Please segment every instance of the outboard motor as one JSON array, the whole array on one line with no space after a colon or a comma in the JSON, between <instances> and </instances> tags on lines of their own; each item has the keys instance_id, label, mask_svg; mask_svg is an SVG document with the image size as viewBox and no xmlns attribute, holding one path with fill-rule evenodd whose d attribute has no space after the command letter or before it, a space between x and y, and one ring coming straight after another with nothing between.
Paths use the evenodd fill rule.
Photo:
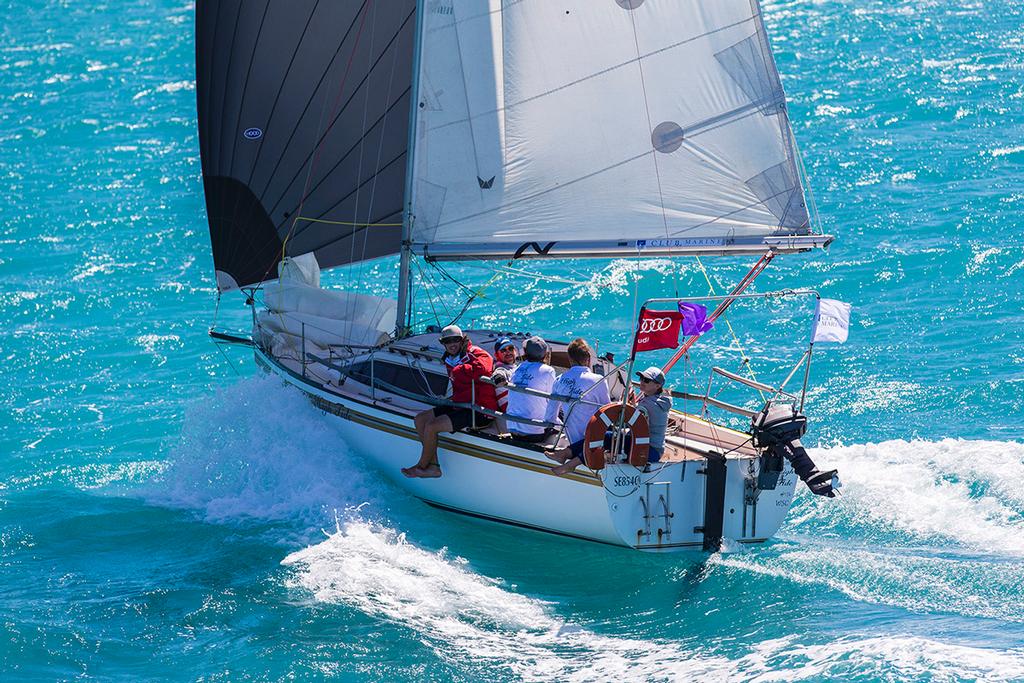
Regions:
<instances>
[{"instance_id":1,"label":"outboard motor","mask_svg":"<svg viewBox=\"0 0 1024 683\"><path fill-rule=\"evenodd\" d=\"M789 403L768 403L763 410L752 418L752 432L754 446L768 451L762 456L761 469L758 478L758 489L774 490L781 473L784 458L791 463L795 472L814 494L833 498L839 483L836 469L823 472L818 470L799 440L807 429L807 418Z\"/></svg>"}]
</instances>

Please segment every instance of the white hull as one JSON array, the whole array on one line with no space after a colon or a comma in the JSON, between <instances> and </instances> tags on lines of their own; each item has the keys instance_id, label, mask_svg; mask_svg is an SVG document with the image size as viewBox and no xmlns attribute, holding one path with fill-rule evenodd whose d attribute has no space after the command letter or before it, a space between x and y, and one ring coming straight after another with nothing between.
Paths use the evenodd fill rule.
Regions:
<instances>
[{"instance_id":1,"label":"white hull","mask_svg":"<svg viewBox=\"0 0 1024 683\"><path fill-rule=\"evenodd\" d=\"M420 447L409 411L396 410L387 401L346 395L326 389L279 363L256 347L257 364L307 394L328 419L335 419L347 444L373 461L377 468L394 483L431 505L474 516L571 537L646 550L700 549L704 544L706 480L704 459L654 465L649 473L627 465L610 465L598 475L583 467L564 477L551 473L552 464L541 452L484 434L458 433L441 435L437 456L444 476L434 479L409 479L399 469L417 462ZM721 513L722 536L743 543L761 543L776 532L790 507L796 478L788 466L776 489L760 491L756 503L744 505L746 477L756 475L757 457L728 455L724 507Z\"/></svg>"}]
</instances>

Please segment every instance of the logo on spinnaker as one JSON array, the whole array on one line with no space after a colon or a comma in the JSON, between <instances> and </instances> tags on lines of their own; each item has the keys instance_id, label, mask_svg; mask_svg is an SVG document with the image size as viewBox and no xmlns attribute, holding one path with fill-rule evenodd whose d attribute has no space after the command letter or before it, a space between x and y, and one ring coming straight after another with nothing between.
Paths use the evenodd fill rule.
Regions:
<instances>
[{"instance_id":1,"label":"logo on spinnaker","mask_svg":"<svg viewBox=\"0 0 1024 683\"><path fill-rule=\"evenodd\" d=\"M243 133L243 136L248 139L253 140L258 139L262 137L263 133L262 129L254 127L246 129Z\"/></svg>"}]
</instances>

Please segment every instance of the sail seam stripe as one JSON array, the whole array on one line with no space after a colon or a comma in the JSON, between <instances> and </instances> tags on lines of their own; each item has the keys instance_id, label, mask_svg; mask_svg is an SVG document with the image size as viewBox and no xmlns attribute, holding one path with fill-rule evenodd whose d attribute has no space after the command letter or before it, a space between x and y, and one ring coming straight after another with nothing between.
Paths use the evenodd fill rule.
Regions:
<instances>
[{"instance_id":1,"label":"sail seam stripe","mask_svg":"<svg viewBox=\"0 0 1024 683\"><path fill-rule=\"evenodd\" d=\"M246 93L251 75L256 52L262 35L271 0L266 0L264 11L262 15L256 37L251 50L245 77L242 86L242 96L240 100L234 130L231 137L233 141L231 149L231 157L228 165L229 175L233 175L233 164L238 142L238 130L241 124L242 114L244 109Z\"/></svg>"},{"instance_id":2,"label":"sail seam stripe","mask_svg":"<svg viewBox=\"0 0 1024 683\"><path fill-rule=\"evenodd\" d=\"M642 158L654 153L652 149L597 170L575 179L564 182L557 186L545 189L528 196L504 204L493 209L489 209L471 214L442 223L438 223L434 228L436 229L482 216L487 214L496 212L517 204L530 201L544 195L575 184Z\"/></svg>"},{"instance_id":3,"label":"sail seam stripe","mask_svg":"<svg viewBox=\"0 0 1024 683\"><path fill-rule=\"evenodd\" d=\"M670 233L670 236L677 236L692 230L709 225L756 206L765 204L762 201L758 200L710 220ZM787 188L769 196L768 199L772 199L791 190Z\"/></svg>"},{"instance_id":4,"label":"sail seam stripe","mask_svg":"<svg viewBox=\"0 0 1024 683\"><path fill-rule=\"evenodd\" d=\"M783 106L785 102L784 88L779 76L778 69L764 22L763 12L760 6L760 0L750 0L751 8L754 14L755 31L761 50L768 76L777 83ZM788 113L784 106L778 111L780 132L784 140L784 146L789 164L796 178L797 184L803 198L803 187L796 158L799 154L796 148L796 143L790 127ZM788 202L779 221L780 228L784 225L790 209ZM810 216L808 215L807 232L811 232Z\"/></svg>"},{"instance_id":5,"label":"sail seam stripe","mask_svg":"<svg viewBox=\"0 0 1024 683\"><path fill-rule=\"evenodd\" d=\"M477 118L505 112L509 110L564 90L630 65L634 63L677 48L696 41L700 39L741 25L750 22L752 18L747 18L700 34L642 55L636 59L632 59L606 68L570 82L505 106L485 111L470 117L446 122L433 128L429 128L428 132L465 123Z\"/></svg>"},{"instance_id":6,"label":"sail seam stripe","mask_svg":"<svg viewBox=\"0 0 1024 683\"><path fill-rule=\"evenodd\" d=\"M229 92L228 85L228 81L231 71L232 64L234 60L234 47L237 36L237 30L241 15L240 11L235 17L231 40L228 46L228 61L224 71L224 77L222 85L221 92L225 93ZM218 146L218 159L223 161L224 157L223 151L225 115L224 108L226 104L226 97L222 100L219 124L220 136L220 143ZM219 176L224 174L218 171Z\"/></svg>"},{"instance_id":7,"label":"sail seam stripe","mask_svg":"<svg viewBox=\"0 0 1024 683\"><path fill-rule=\"evenodd\" d=\"M637 64L644 101L648 130L654 131L654 126L651 119L650 106L643 69L643 62L640 56L639 36L637 32L635 15L631 12L629 13L635 46L638 57ZM665 234L667 239L669 231L667 214L657 154L651 156L653 162ZM679 278L675 273L674 277Z\"/></svg>"},{"instance_id":8,"label":"sail seam stripe","mask_svg":"<svg viewBox=\"0 0 1024 683\"><path fill-rule=\"evenodd\" d=\"M415 13L411 13L404 21L369 69L363 79L353 88L352 93L348 99L337 112L336 116L328 125L317 144L317 149L323 144L323 140L347 109L356 95L360 91L375 69L387 53L406 25L409 19ZM301 174L301 170L312 155L311 153L302 164L292 178L284 188L268 213L273 213L277 208L295 182ZM409 89L408 87L387 109L380 119L385 118L389 110L399 103ZM361 140L352 146L331 170L332 171L350 154L359 146ZM326 179L328 174L321 178L310 192L315 191Z\"/></svg>"},{"instance_id":9,"label":"sail seam stripe","mask_svg":"<svg viewBox=\"0 0 1024 683\"><path fill-rule=\"evenodd\" d=\"M357 146L359 150L356 174L357 179L361 177L363 172L364 155L367 136L366 127L370 98L370 88L367 87L363 98L363 108L360 126L360 134L359 141ZM378 4L372 5L372 19L370 19L369 42L369 54L373 56L376 43L376 24ZM349 232L352 236L349 243L349 262L354 262L356 238L354 230ZM352 216L358 218L362 193L356 193ZM346 317L351 317L351 312L355 310L355 299L350 301L351 308L346 311ZM359 274L355 280L358 284L362 285L362 264L360 264ZM374 180L371 190L370 210L372 211L372 203L373 189L376 184ZM384 138L384 127L382 123L380 136L382 141ZM387 52L387 46L381 53L381 60ZM363 252L365 256L365 237L363 243ZM371 67L370 72L376 67L376 61ZM294 230L297 224L293 222L292 229ZM389 109L386 105L385 112Z\"/></svg>"},{"instance_id":10,"label":"sail seam stripe","mask_svg":"<svg viewBox=\"0 0 1024 683\"><path fill-rule=\"evenodd\" d=\"M573 185L637 160L648 154L654 154L654 150L643 152L575 179L563 182L556 186L541 190L533 194L502 205L493 209L489 209L450 220L436 225L435 231L440 228L476 218L487 214L496 212L517 204L531 201L541 196ZM751 103L722 114L684 129L684 138L698 136L751 115L758 111L759 103ZM668 236L681 234L681 232L706 225L719 219L733 215L736 210L712 220L689 227L680 232L665 232ZM745 210L762 203L757 201L738 210ZM710 127L705 127L709 121L716 123ZM777 197L781 192L773 195L769 198Z\"/></svg>"},{"instance_id":11,"label":"sail seam stripe","mask_svg":"<svg viewBox=\"0 0 1024 683\"><path fill-rule=\"evenodd\" d=\"M453 21L453 28L458 58L460 76L462 81L462 91L467 113L471 115L471 111L469 99L469 85L467 81L461 47L462 47L461 41L458 29L458 21ZM480 162L475 133L473 125L468 125L470 141L473 149L473 154L476 176L481 178ZM477 191L481 196L484 192L482 187Z\"/></svg>"},{"instance_id":12,"label":"sail seam stripe","mask_svg":"<svg viewBox=\"0 0 1024 683\"><path fill-rule=\"evenodd\" d=\"M323 176L314 187L311 191L316 191L359 146L362 141L362 137L360 140L354 143ZM392 109L401 104L406 95L410 91L407 87L402 93L374 123L370 130L377 128L378 124L382 124L390 113ZM285 216L276 226L279 228L284 225L290 218ZM301 229L293 232L292 237L296 237L303 232ZM319 218L329 213L330 209L320 212ZM339 202L351 196L352 192L342 198ZM365 182L373 178L373 176L368 176ZM401 208L394 210L401 211ZM276 205L272 208L276 209Z\"/></svg>"},{"instance_id":13,"label":"sail seam stripe","mask_svg":"<svg viewBox=\"0 0 1024 683\"><path fill-rule=\"evenodd\" d=\"M400 154L381 167L372 175L365 179L351 191L343 197L339 198L335 203L320 213L317 217L318 218L328 215L338 206L354 194L360 191L366 184L371 182L381 173L385 171L389 168L396 162L404 158L406 152L404 149ZM388 211L382 218L386 218L402 211L401 207ZM379 221L372 221L359 230L349 231L353 234L373 225ZM303 233L305 229L292 232L292 239L296 238Z\"/></svg>"},{"instance_id":14,"label":"sail seam stripe","mask_svg":"<svg viewBox=\"0 0 1024 683\"><path fill-rule=\"evenodd\" d=\"M346 239L353 239L360 233L367 230L372 227L400 227L402 224L387 224L375 222L349 231L344 234L332 236L325 242L320 243L308 250L311 252L319 251L339 242ZM401 208L387 213L382 219L401 214ZM398 157L396 160L402 158Z\"/></svg>"},{"instance_id":15,"label":"sail seam stripe","mask_svg":"<svg viewBox=\"0 0 1024 683\"><path fill-rule=\"evenodd\" d=\"M205 102L202 116L198 120L206 120L211 109L212 87L214 64L213 54L214 50L211 49L210 54L206 56L206 60L207 72L204 81L206 93ZM210 144L209 135L200 134L201 150L201 159L205 160L209 160L210 156ZM213 31L211 42L215 50L218 29L220 21L220 7L218 7L214 20ZM199 65L200 53L199 41L197 41L196 54L197 67ZM202 154L202 147L206 147L206 154Z\"/></svg>"},{"instance_id":16,"label":"sail seam stripe","mask_svg":"<svg viewBox=\"0 0 1024 683\"><path fill-rule=\"evenodd\" d=\"M375 168L379 168L380 163L383 152L384 142L386 138L387 120L391 107L386 107L383 121L381 127L380 136L375 164ZM398 49L392 51L392 65L387 88L384 99L385 104L390 101L396 73L398 58ZM359 281L362 285L364 274L363 265L366 259L366 252L369 233L367 229L363 234L362 250L360 256ZM370 190L369 209L371 212L375 204L377 181L376 175ZM380 297L375 308L374 317L378 314L383 303L384 299ZM365 109L364 111L364 127L365 125ZM364 225L364 229L370 227ZM413 12L415 15L415 4Z\"/></svg>"},{"instance_id":17,"label":"sail seam stripe","mask_svg":"<svg viewBox=\"0 0 1024 683\"><path fill-rule=\"evenodd\" d=\"M257 33L256 40L254 41L247 68L245 79L242 86L242 96L239 102L235 126L232 132L231 160L227 165L228 176L234 177L234 159L237 149L239 136L238 134L241 123L242 113L245 108L245 96L256 52L263 29L271 0L266 0L266 2ZM239 204L242 200L242 195L237 193L231 215L237 215ZM238 250L237 248L233 251L231 261L235 262Z\"/></svg>"},{"instance_id":18,"label":"sail seam stripe","mask_svg":"<svg viewBox=\"0 0 1024 683\"><path fill-rule=\"evenodd\" d=\"M341 107L341 101L345 86L359 49L359 45L368 14L369 0L363 6L364 10L361 14L359 25L351 51L332 104L331 112L328 116L328 122L315 146L310 160L302 193L299 202L297 213L301 213L305 202L313 189L309 187L322 152L325 140L347 105L369 75L353 89L353 94L345 105ZM285 246L295 227L294 221L285 237L282 249L282 258L285 253Z\"/></svg>"},{"instance_id":19,"label":"sail seam stripe","mask_svg":"<svg viewBox=\"0 0 1024 683\"><path fill-rule=\"evenodd\" d=\"M264 123L264 128L269 129L271 123L277 110L281 95L289 78L298 54L308 33L308 29L321 1L317 0L307 19L302 32L292 51L288 66L275 95L274 101ZM253 162L246 185L251 186L253 176L259 165L259 161L262 153L263 145L261 144L258 149Z\"/></svg>"},{"instance_id":20,"label":"sail seam stripe","mask_svg":"<svg viewBox=\"0 0 1024 683\"><path fill-rule=\"evenodd\" d=\"M217 175L230 175L230 167L224 169L224 158L223 149L225 138L225 123L228 117L225 111L227 102L226 96L222 98L219 124L220 140L217 151L217 155L219 162L219 167ZM228 46L228 61L224 71L224 78L221 93L229 92L228 86L235 55L235 45L238 27L242 12L237 12L235 18L231 40ZM236 241L230 251L229 262L234 262L239 250L240 246ZM226 207L222 205L218 210L222 213L227 213Z\"/></svg>"},{"instance_id":21,"label":"sail seam stripe","mask_svg":"<svg viewBox=\"0 0 1024 683\"><path fill-rule=\"evenodd\" d=\"M314 223L348 226L363 227L400 227L403 223L389 223L367 222L358 222L336 221L297 216L293 220L300 221L306 221Z\"/></svg>"},{"instance_id":22,"label":"sail seam stripe","mask_svg":"<svg viewBox=\"0 0 1024 683\"><path fill-rule=\"evenodd\" d=\"M358 19L362 12L363 8L368 0L364 0L363 4L357 12L338 45L338 47L328 63L308 98L306 103L301 113L297 118L288 139L282 147L281 153L273 168L268 175L266 183L259 194L261 202L270 186L272 180L277 174L278 169L289 149L292 141L315 98L328 75L332 69ZM306 165L304 159L302 166Z\"/></svg>"}]
</instances>

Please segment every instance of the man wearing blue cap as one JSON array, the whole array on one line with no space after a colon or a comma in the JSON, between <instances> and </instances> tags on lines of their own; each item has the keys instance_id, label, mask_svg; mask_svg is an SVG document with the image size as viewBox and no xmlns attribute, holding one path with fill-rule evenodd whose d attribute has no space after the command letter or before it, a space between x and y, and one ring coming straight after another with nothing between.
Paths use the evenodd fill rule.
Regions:
<instances>
[{"instance_id":1,"label":"man wearing blue cap","mask_svg":"<svg viewBox=\"0 0 1024 683\"><path fill-rule=\"evenodd\" d=\"M495 343L494 348L495 363L491 377L495 384L495 389L499 412L506 412L508 404L508 390L507 386L511 381L512 375L516 368L517 349L514 343L507 337L502 337Z\"/></svg>"}]
</instances>

